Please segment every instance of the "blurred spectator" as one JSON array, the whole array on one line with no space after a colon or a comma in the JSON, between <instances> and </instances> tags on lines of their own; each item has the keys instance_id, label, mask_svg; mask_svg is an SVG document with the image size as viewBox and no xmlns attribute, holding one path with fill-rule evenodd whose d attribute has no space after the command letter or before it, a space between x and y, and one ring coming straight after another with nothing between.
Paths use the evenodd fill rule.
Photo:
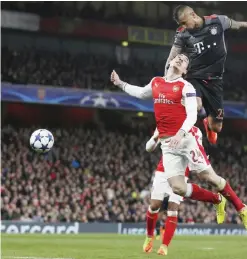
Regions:
<instances>
[{"instance_id":1,"label":"blurred spectator","mask_svg":"<svg viewBox=\"0 0 247 259\"><path fill-rule=\"evenodd\" d=\"M149 201L149 192L151 185L151 177L161 154L159 150L152 154L145 152L145 142L149 137L144 130L136 130L132 129L132 133L127 134L118 130L92 129L88 128L56 129L51 130L55 137L55 147L48 155L38 155L32 152L27 145L32 128L21 128L17 129L6 125L2 130L2 166L1 211L3 220L41 221L50 222L62 221L67 222L73 221L88 222L136 222L145 221L145 214ZM211 160L217 172L231 182L238 195L247 203L247 152L245 148L247 141L247 136L242 136L219 138L219 147ZM215 213L211 205L188 200L181 205L179 216L180 222L194 223L203 222L211 223L215 221ZM240 223L240 219L232 206L227 205L227 222ZM76 160L80 167L74 167L72 162Z\"/></svg>"},{"instance_id":2,"label":"blurred spectator","mask_svg":"<svg viewBox=\"0 0 247 259\"><path fill-rule=\"evenodd\" d=\"M97 1L66 1L62 2L50 1L43 1L17 2L3 1L1 7L5 10L10 10L22 12L26 12L38 14L42 17L64 17L72 19L90 19L119 24L125 24L143 26L153 26L159 28L175 28L177 24L173 21L172 16L173 10L176 6L173 2L165 1L159 3L155 2L151 4L147 2L140 3L136 1L121 2ZM233 3L229 2L209 1L184 1L176 4L187 4L194 8L200 15L209 15L214 13L221 14L228 14L232 18L240 17L240 20L244 20L246 5L241 2Z\"/></svg>"},{"instance_id":3,"label":"blurred spectator","mask_svg":"<svg viewBox=\"0 0 247 259\"><path fill-rule=\"evenodd\" d=\"M134 59L131 60L128 65L118 64L116 60L99 56L87 56L82 54L74 56L67 53L55 53L47 51L28 50L18 51L11 51L6 48L2 48L2 81L25 84L33 84L70 87L89 89L119 91L119 88L113 85L108 79L113 68L120 74L122 80L125 80L132 84L144 86L155 76L163 76L164 62L149 63ZM244 86L247 79L246 67L244 70L227 69L224 78L224 95L226 100L247 101L247 88Z\"/></svg>"}]
</instances>

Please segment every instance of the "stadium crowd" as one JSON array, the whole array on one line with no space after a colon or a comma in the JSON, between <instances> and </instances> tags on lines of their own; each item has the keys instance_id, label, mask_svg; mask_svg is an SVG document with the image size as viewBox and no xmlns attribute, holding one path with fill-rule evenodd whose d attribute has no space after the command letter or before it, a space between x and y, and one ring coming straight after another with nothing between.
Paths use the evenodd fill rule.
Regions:
<instances>
[{"instance_id":1,"label":"stadium crowd","mask_svg":"<svg viewBox=\"0 0 247 259\"><path fill-rule=\"evenodd\" d=\"M34 128L16 128L10 125L2 127L2 167L1 210L2 220L42 221L49 222L64 221L69 222L73 221L88 222L139 222L144 221L149 200L150 180L160 156L160 149L151 155L145 151L145 142L150 137L145 124L139 128L121 129L109 129L103 127L57 128L51 129L55 137L55 147L46 155L38 155L31 151L28 144L30 135ZM247 135L239 135L231 138L221 136L219 140L219 148L211 160L217 172L229 180L242 199L247 203ZM215 213L211 205L187 200L180 206L179 221L188 223L199 222L215 223ZM233 207L227 205L227 222L241 223Z\"/></svg>"},{"instance_id":2,"label":"stadium crowd","mask_svg":"<svg viewBox=\"0 0 247 259\"><path fill-rule=\"evenodd\" d=\"M109 80L109 76L113 68L121 75L121 79L129 82L135 85L144 85L148 83L153 76L163 76L164 62L159 62L151 63L132 58L127 65L119 64L114 57L108 59L104 56L96 55L98 56L79 54L81 55L72 55L68 53L56 53L42 50L33 50L27 49L20 51L12 51L5 47L2 47L2 81L23 84L33 84L81 88L86 89L103 90L118 91L119 89L111 84ZM246 66L240 69L236 68L227 68L224 77L224 94L226 100L247 101L247 89L244 84L247 80Z\"/></svg>"},{"instance_id":3,"label":"stadium crowd","mask_svg":"<svg viewBox=\"0 0 247 259\"><path fill-rule=\"evenodd\" d=\"M49 1L41 1L37 2L2 2L2 9L23 12L34 13L39 15L42 17L63 17L69 19L89 19L118 24L124 24L142 26L151 26L163 29L164 27L174 29L176 25L172 18L172 11L174 7L173 3L168 1L149 3L134 1L122 2L78 1L79 2L71 1L67 1L58 3ZM240 2L236 5L230 5L227 3L223 3L215 1L205 1L198 3L196 0L195 2L187 1L187 4L191 5L202 15L207 15L215 12L216 8L218 14L226 12L232 15L237 12L242 18L245 14L244 7ZM177 4L186 4L184 1Z\"/></svg>"}]
</instances>

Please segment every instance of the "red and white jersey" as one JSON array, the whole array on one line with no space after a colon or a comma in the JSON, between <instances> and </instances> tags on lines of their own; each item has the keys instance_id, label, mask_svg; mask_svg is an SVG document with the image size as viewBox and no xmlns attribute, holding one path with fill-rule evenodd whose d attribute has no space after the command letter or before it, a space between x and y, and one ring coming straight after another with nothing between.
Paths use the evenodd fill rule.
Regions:
<instances>
[{"instance_id":1,"label":"red and white jersey","mask_svg":"<svg viewBox=\"0 0 247 259\"><path fill-rule=\"evenodd\" d=\"M154 109L157 127L159 133L159 137L166 136L171 136L177 134L178 130L182 128L185 121L187 117L187 114L185 106L185 102L188 102L187 105L191 104L186 100L190 97L196 97L195 90L191 84L181 78L173 81L169 81L162 77L154 77L151 82L152 90L154 105ZM192 128L189 128L184 131L188 131Z\"/></svg>"},{"instance_id":2,"label":"red and white jersey","mask_svg":"<svg viewBox=\"0 0 247 259\"><path fill-rule=\"evenodd\" d=\"M194 87L188 82L181 77L175 80L169 81L163 77L154 77L149 84L144 87L140 87L132 85L125 83L121 88L129 94L138 98L145 99L153 97L154 105L154 109L156 121L157 128L159 133L159 137L167 136L171 136L175 135L180 128L186 132L189 132L196 122L197 118L197 108L196 93Z\"/></svg>"}]
</instances>

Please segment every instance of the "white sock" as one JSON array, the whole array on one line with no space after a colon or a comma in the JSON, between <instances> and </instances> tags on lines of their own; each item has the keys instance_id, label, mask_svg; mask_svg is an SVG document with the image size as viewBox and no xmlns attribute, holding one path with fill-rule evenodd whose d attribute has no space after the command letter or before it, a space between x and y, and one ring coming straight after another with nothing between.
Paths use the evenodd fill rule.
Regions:
<instances>
[{"instance_id":1,"label":"white sock","mask_svg":"<svg viewBox=\"0 0 247 259\"><path fill-rule=\"evenodd\" d=\"M193 185L189 183L187 184L187 188L186 192L185 197L191 197L193 189L192 186Z\"/></svg>"},{"instance_id":2,"label":"white sock","mask_svg":"<svg viewBox=\"0 0 247 259\"><path fill-rule=\"evenodd\" d=\"M151 214L155 214L159 212L160 208L158 210L154 211L152 210L150 206L149 206L148 210Z\"/></svg>"}]
</instances>

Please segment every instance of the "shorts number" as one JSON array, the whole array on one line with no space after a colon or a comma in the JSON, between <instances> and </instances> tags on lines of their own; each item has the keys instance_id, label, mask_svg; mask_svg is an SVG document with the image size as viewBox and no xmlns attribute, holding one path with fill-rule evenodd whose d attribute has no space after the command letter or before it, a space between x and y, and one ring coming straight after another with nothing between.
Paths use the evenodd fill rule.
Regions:
<instances>
[{"instance_id":1,"label":"shorts number","mask_svg":"<svg viewBox=\"0 0 247 259\"><path fill-rule=\"evenodd\" d=\"M216 118L219 119L221 119L222 121L224 114L224 110L222 109L218 109L218 114Z\"/></svg>"},{"instance_id":2,"label":"shorts number","mask_svg":"<svg viewBox=\"0 0 247 259\"><path fill-rule=\"evenodd\" d=\"M201 155L200 151L196 150L194 151L193 149L192 151L190 151L191 156L192 154L192 161L195 163L202 163L204 162L200 161L200 158L203 158L202 153Z\"/></svg>"}]
</instances>

